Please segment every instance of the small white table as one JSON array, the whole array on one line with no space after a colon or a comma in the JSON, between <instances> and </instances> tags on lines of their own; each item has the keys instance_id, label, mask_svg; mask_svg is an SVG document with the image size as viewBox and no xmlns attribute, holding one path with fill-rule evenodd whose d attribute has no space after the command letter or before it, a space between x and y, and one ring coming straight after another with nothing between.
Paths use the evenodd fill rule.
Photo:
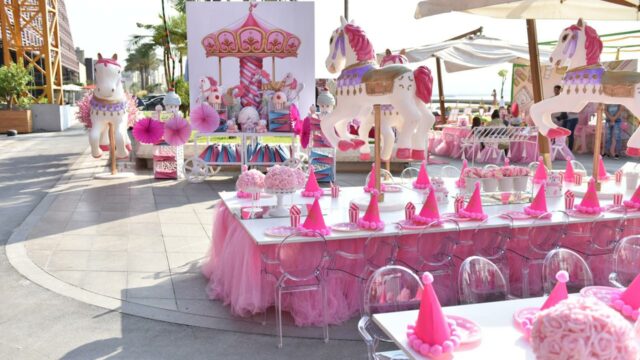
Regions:
<instances>
[{"instance_id":1,"label":"small white table","mask_svg":"<svg viewBox=\"0 0 640 360\"><path fill-rule=\"evenodd\" d=\"M513 360L526 359L536 359L530 345L523 336L513 325L513 315L515 311L528 307L539 307L544 303L545 297L523 299L479 304L446 307L442 308L445 315L458 315L473 321L479 325L482 331L482 338L480 343L475 347L467 349L459 349L454 352L453 358L457 360L472 359L509 359ZM407 330L407 325L415 323L418 314L418 310L377 314L373 314L373 320L395 343L410 359L427 359L412 349L408 343L406 334Z\"/></svg>"}]
</instances>

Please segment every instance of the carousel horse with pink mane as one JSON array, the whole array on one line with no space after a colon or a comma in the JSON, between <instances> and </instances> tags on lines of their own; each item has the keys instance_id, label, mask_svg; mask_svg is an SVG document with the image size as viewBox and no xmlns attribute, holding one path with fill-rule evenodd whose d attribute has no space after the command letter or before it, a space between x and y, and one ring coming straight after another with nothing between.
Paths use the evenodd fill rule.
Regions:
<instances>
[{"instance_id":1,"label":"carousel horse with pink mane","mask_svg":"<svg viewBox=\"0 0 640 360\"><path fill-rule=\"evenodd\" d=\"M203 103L207 103L217 109L219 109L222 102L222 89L218 85L217 81L211 76L208 76L201 79L199 87L200 95L199 101Z\"/></svg>"},{"instance_id":2,"label":"carousel horse with pink mane","mask_svg":"<svg viewBox=\"0 0 640 360\"><path fill-rule=\"evenodd\" d=\"M577 23L563 30L549 60L557 68L567 65L568 69L564 76L560 95L546 99L531 106L530 113L532 119L542 134L550 138L568 136L570 131L554 124L551 117L552 113L563 111L579 113L588 103L619 104L624 106L636 116L640 116L640 73L627 71L607 71L600 63L600 55L603 48L603 44L595 30L580 19ZM631 156L640 156L640 132L636 130L630 138L627 145L627 154Z\"/></svg>"},{"instance_id":3,"label":"carousel horse with pink mane","mask_svg":"<svg viewBox=\"0 0 640 360\"><path fill-rule=\"evenodd\" d=\"M426 66L421 66L414 70L402 65L394 64L380 68L376 62L374 49L361 28L341 17L341 26L333 32L330 42L330 52L326 60L326 66L329 72L340 74L337 80L337 105L333 111L322 119L321 126L323 133L331 144L343 151L359 148L366 143L360 139L350 139L346 126L335 126L352 118L364 119L370 115L375 104L391 105L403 119L404 124L398 134L396 155L398 159L425 160L425 153L427 132L436 120L425 104L430 103L433 81L430 70Z\"/></svg>"},{"instance_id":4,"label":"carousel horse with pink mane","mask_svg":"<svg viewBox=\"0 0 640 360\"><path fill-rule=\"evenodd\" d=\"M128 100L124 90L121 78L122 69L120 65L117 61L117 55L115 54L110 58L103 58L101 54L98 54L98 59L95 65L95 88L90 103L91 128L89 131L89 140L93 157L97 158L101 157L103 153L104 145L108 143L108 137L104 136L108 133L108 125L110 124L114 127L116 157L120 159L127 158L130 150L130 143L127 131L128 127L128 117L127 108Z\"/></svg>"},{"instance_id":5,"label":"carousel horse with pink mane","mask_svg":"<svg viewBox=\"0 0 640 360\"><path fill-rule=\"evenodd\" d=\"M395 141L395 136L394 129L398 132L403 131L402 127L404 123L402 116L390 105L381 105L381 124L385 124L381 128L381 156L382 160L387 161L390 159ZM405 49L401 50L399 54L394 54L387 48L384 56L380 62L380 67L396 64L407 64L408 60L405 55ZM369 134L374 125L374 113L372 113L362 121L358 131L358 139L368 142ZM371 160L371 150L368 145L360 147L360 160L367 161Z\"/></svg>"}]
</instances>

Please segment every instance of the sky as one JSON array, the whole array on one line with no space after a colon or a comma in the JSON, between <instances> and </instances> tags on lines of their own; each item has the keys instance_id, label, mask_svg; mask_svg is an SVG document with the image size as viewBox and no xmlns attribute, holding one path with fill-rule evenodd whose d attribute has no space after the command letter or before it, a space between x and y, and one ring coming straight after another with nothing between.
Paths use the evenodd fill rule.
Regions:
<instances>
[{"instance_id":1,"label":"sky","mask_svg":"<svg viewBox=\"0 0 640 360\"><path fill-rule=\"evenodd\" d=\"M349 16L365 30L376 51L380 52L387 48L398 49L439 42L482 26L486 36L498 38L512 43L525 45L527 41L525 20L507 20L457 13L444 14L417 20L413 17L417 0L350 0ZM156 23L161 9L160 0L66 0L68 14L75 45L84 49L86 56L94 56L99 51L105 54L118 53L120 59L126 58L126 49L130 35L140 33L135 23ZM445 94L482 96L489 100L492 89L500 87L500 79L496 73L502 68L511 70L510 63L478 70L443 75ZM317 0L315 4L316 22L316 77L329 77L323 64L328 52L329 35L339 24L339 18L343 10L343 0ZM545 20L537 23L539 41L555 40L561 31L573 22L566 20ZM640 29L638 22L618 21L598 22L588 22L601 34ZM435 61L430 60L425 63L435 74ZM604 55L602 60L613 60L613 55ZM509 96L509 89L505 85L505 97ZM176 12L168 5L169 14ZM638 53L625 55L636 58Z\"/></svg>"}]
</instances>

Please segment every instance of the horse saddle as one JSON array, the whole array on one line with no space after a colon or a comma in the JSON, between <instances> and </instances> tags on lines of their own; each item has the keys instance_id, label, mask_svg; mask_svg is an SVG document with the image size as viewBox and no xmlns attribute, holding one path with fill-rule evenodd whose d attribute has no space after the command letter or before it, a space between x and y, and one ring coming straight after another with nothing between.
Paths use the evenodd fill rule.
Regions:
<instances>
[{"instance_id":1,"label":"horse saddle","mask_svg":"<svg viewBox=\"0 0 640 360\"><path fill-rule=\"evenodd\" d=\"M364 74L361 81L365 84L365 90L368 95L381 95L388 94L392 92L395 79L410 71L410 69L402 65L389 65L378 69L373 69Z\"/></svg>"},{"instance_id":2,"label":"horse saddle","mask_svg":"<svg viewBox=\"0 0 640 360\"><path fill-rule=\"evenodd\" d=\"M602 76L603 91L606 95L614 97L634 97L635 89L636 85L640 83L640 73L631 71L605 71Z\"/></svg>"}]
</instances>

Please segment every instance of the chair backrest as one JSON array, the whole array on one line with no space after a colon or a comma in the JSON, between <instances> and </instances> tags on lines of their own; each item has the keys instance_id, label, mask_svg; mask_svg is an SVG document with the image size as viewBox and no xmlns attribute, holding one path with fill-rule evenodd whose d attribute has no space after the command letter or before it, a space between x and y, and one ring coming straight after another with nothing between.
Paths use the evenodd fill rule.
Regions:
<instances>
[{"instance_id":1,"label":"chair backrest","mask_svg":"<svg viewBox=\"0 0 640 360\"><path fill-rule=\"evenodd\" d=\"M561 270L567 271L569 275L569 280L567 283L567 288L570 293L578 292L584 287L593 285L593 275L586 261L578 254L571 250L563 248L557 248L548 253L543 262L542 273L543 286L545 294L549 294L557 282L556 275Z\"/></svg>"},{"instance_id":2,"label":"chair backrest","mask_svg":"<svg viewBox=\"0 0 640 360\"><path fill-rule=\"evenodd\" d=\"M492 164L488 164L484 166L484 170L495 169L499 169L500 167L498 165Z\"/></svg>"},{"instance_id":3,"label":"chair backrest","mask_svg":"<svg viewBox=\"0 0 640 360\"><path fill-rule=\"evenodd\" d=\"M611 282L615 285L620 287L624 287L628 286L637 274L640 273L640 235L634 235L623 238L616 246L613 253L613 272L610 277Z\"/></svg>"},{"instance_id":4,"label":"chair backrest","mask_svg":"<svg viewBox=\"0 0 640 360\"><path fill-rule=\"evenodd\" d=\"M458 279L458 287L459 299L462 304L466 304L488 302L505 300L508 293L508 286L504 276L498 267L492 262L485 258L477 256L471 256L463 261L460 267Z\"/></svg>"},{"instance_id":5,"label":"chair backrest","mask_svg":"<svg viewBox=\"0 0 640 360\"><path fill-rule=\"evenodd\" d=\"M441 221L430 224L417 236L417 250L419 261L428 267L441 266L448 263L453 255L453 250L460 240L460 227L457 221L450 219L446 219ZM449 231L439 232L432 232L433 227L445 227Z\"/></svg>"},{"instance_id":6,"label":"chair backrest","mask_svg":"<svg viewBox=\"0 0 640 360\"><path fill-rule=\"evenodd\" d=\"M382 182L391 183L395 185L396 181L392 174L388 171L384 169L380 169L381 181ZM372 175L371 170L367 175L366 179L365 184L369 183L370 176Z\"/></svg>"},{"instance_id":7,"label":"chair backrest","mask_svg":"<svg viewBox=\"0 0 640 360\"><path fill-rule=\"evenodd\" d=\"M446 165L441 168L440 173L440 177L445 178L459 178L460 176L461 171L457 167L450 165Z\"/></svg>"},{"instance_id":8,"label":"chair backrest","mask_svg":"<svg viewBox=\"0 0 640 360\"><path fill-rule=\"evenodd\" d=\"M471 233L471 240L474 250L474 255L481 256L490 259L494 259L501 256L505 253L508 241L511 237L513 223L513 219L509 217L505 218L498 216L492 216L477 224ZM486 227L489 223L493 224L490 228Z\"/></svg>"},{"instance_id":9,"label":"chair backrest","mask_svg":"<svg viewBox=\"0 0 640 360\"><path fill-rule=\"evenodd\" d=\"M396 241L394 237L374 237L375 233L372 233L366 241L363 250L363 256L369 268L376 269L392 263L395 257L397 246Z\"/></svg>"},{"instance_id":10,"label":"chair backrest","mask_svg":"<svg viewBox=\"0 0 640 360\"><path fill-rule=\"evenodd\" d=\"M564 238L567 230L567 225L569 222L569 217L567 213L563 211L554 211L544 214L534 219L532 225L529 229L527 235L527 239L529 250L539 254L547 254L548 251L558 247L558 246Z\"/></svg>"},{"instance_id":11,"label":"chair backrest","mask_svg":"<svg viewBox=\"0 0 640 360\"><path fill-rule=\"evenodd\" d=\"M311 240L308 233L294 232L282 240L276 249L276 256L282 275L289 279L296 281L306 280L311 278L320 276L322 271L328 264L328 255L325 236L317 232L312 233ZM303 242L297 241L304 236L306 240Z\"/></svg>"},{"instance_id":12,"label":"chair backrest","mask_svg":"<svg viewBox=\"0 0 640 360\"><path fill-rule=\"evenodd\" d=\"M400 176L402 185L403 184L410 184L417 178L419 171L419 169L414 167L407 167L402 171Z\"/></svg>"},{"instance_id":13,"label":"chair backrest","mask_svg":"<svg viewBox=\"0 0 640 360\"><path fill-rule=\"evenodd\" d=\"M570 160L574 171L579 171L583 173L583 175L586 175L587 173L586 169L583 164L576 160Z\"/></svg>"},{"instance_id":14,"label":"chair backrest","mask_svg":"<svg viewBox=\"0 0 640 360\"><path fill-rule=\"evenodd\" d=\"M423 288L421 281L413 272L404 267L396 265L388 265L378 269L369 277L364 290L364 313L370 316L377 313L383 313L417 309L420 305L420 299Z\"/></svg>"},{"instance_id":15,"label":"chair backrest","mask_svg":"<svg viewBox=\"0 0 640 360\"><path fill-rule=\"evenodd\" d=\"M531 162L528 166L529 170L532 175L535 174L536 171L539 164L539 162L535 161L537 162ZM548 173L549 171L549 169L545 167Z\"/></svg>"}]
</instances>

